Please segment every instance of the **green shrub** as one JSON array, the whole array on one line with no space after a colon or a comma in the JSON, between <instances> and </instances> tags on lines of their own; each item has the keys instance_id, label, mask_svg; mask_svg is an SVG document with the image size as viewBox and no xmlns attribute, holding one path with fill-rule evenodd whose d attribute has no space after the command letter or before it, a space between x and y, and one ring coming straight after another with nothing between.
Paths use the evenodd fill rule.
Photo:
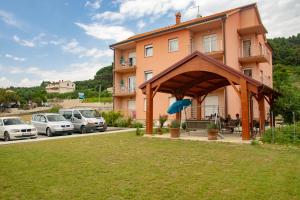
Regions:
<instances>
[{"instance_id":1,"label":"green shrub","mask_svg":"<svg viewBox=\"0 0 300 200\"><path fill-rule=\"evenodd\" d=\"M271 128L265 131L261 138L262 142L267 143L286 144L300 144L300 126L296 124L296 128L294 125L289 125L282 127L278 128L274 128L273 133ZM294 133L294 127L295 129L295 136Z\"/></svg>"},{"instance_id":2,"label":"green shrub","mask_svg":"<svg viewBox=\"0 0 300 200\"><path fill-rule=\"evenodd\" d=\"M137 121L133 121L131 127L134 128L143 128L143 124L142 123Z\"/></svg>"},{"instance_id":3,"label":"green shrub","mask_svg":"<svg viewBox=\"0 0 300 200\"><path fill-rule=\"evenodd\" d=\"M207 129L218 129L218 125L213 122L212 122L207 125Z\"/></svg>"},{"instance_id":4,"label":"green shrub","mask_svg":"<svg viewBox=\"0 0 300 200\"><path fill-rule=\"evenodd\" d=\"M123 116L122 115L120 112L111 111L107 111L109 112L102 112L101 114L105 120L108 126L116 126L116 121Z\"/></svg>"},{"instance_id":5,"label":"green shrub","mask_svg":"<svg viewBox=\"0 0 300 200\"><path fill-rule=\"evenodd\" d=\"M60 108L62 107L59 106L54 106L47 112L54 113L58 113Z\"/></svg>"},{"instance_id":6,"label":"green shrub","mask_svg":"<svg viewBox=\"0 0 300 200\"><path fill-rule=\"evenodd\" d=\"M143 130L142 132L138 126L136 129L136 136L143 136L144 135Z\"/></svg>"},{"instance_id":7,"label":"green shrub","mask_svg":"<svg viewBox=\"0 0 300 200\"><path fill-rule=\"evenodd\" d=\"M128 120L129 119L122 118L118 118L115 123L117 124L114 124L118 127L129 127Z\"/></svg>"},{"instance_id":8,"label":"green shrub","mask_svg":"<svg viewBox=\"0 0 300 200\"><path fill-rule=\"evenodd\" d=\"M159 119L160 127L161 129L163 127L165 122L167 121L168 117L168 115L159 115Z\"/></svg>"},{"instance_id":9,"label":"green shrub","mask_svg":"<svg viewBox=\"0 0 300 200\"><path fill-rule=\"evenodd\" d=\"M173 120L172 122L171 120L170 128L180 128L180 122L177 120Z\"/></svg>"}]
</instances>

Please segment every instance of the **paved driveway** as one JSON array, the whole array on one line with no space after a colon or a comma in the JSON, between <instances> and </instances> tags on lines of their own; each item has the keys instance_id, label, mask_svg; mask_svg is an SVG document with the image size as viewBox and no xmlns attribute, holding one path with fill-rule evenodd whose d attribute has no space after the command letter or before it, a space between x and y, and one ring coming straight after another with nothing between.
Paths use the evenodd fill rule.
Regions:
<instances>
[{"instance_id":1,"label":"paved driveway","mask_svg":"<svg viewBox=\"0 0 300 200\"><path fill-rule=\"evenodd\" d=\"M17 140L6 142L2 140L0 140L0 145L5 145L18 143L22 143L35 142L49 140L54 140L61 139L79 137L84 137L94 135L99 135L115 133L119 133L131 131L132 131L136 130L132 128L122 128L112 127L108 127L107 131L103 132L99 132L89 133L84 134L74 133L71 135L60 136L48 137L45 135L38 135L38 138L36 139L29 139Z\"/></svg>"}]
</instances>

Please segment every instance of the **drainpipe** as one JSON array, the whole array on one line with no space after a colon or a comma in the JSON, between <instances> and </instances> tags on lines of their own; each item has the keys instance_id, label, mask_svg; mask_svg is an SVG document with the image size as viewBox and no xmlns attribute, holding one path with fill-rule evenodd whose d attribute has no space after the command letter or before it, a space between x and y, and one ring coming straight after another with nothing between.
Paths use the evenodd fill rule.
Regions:
<instances>
[{"instance_id":1,"label":"drainpipe","mask_svg":"<svg viewBox=\"0 0 300 200\"><path fill-rule=\"evenodd\" d=\"M224 58L224 62L225 66L227 64L226 57L226 44L225 29L226 25L225 27L226 17L223 17L222 19L222 23L223 39L223 44ZM224 91L225 95L224 93L225 97L225 116L229 115L228 114L228 94L227 87L225 87L225 93Z\"/></svg>"}]
</instances>

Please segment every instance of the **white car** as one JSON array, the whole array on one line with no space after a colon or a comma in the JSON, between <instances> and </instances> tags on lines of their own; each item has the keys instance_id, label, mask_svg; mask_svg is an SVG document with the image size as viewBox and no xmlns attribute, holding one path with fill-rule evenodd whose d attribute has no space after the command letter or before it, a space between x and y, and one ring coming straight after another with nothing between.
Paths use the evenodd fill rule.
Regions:
<instances>
[{"instance_id":1,"label":"white car","mask_svg":"<svg viewBox=\"0 0 300 200\"><path fill-rule=\"evenodd\" d=\"M38 133L45 134L49 137L53 136L54 135L59 135L72 134L74 130L74 125L70 122L65 119L62 115L54 113L42 113L38 114L34 114L32 117L32 123L37 129Z\"/></svg>"},{"instance_id":2,"label":"white car","mask_svg":"<svg viewBox=\"0 0 300 200\"><path fill-rule=\"evenodd\" d=\"M14 139L37 138L37 130L34 126L27 124L26 124L18 117L1 117L0 120L0 138L6 140L4 141L9 141Z\"/></svg>"}]
</instances>

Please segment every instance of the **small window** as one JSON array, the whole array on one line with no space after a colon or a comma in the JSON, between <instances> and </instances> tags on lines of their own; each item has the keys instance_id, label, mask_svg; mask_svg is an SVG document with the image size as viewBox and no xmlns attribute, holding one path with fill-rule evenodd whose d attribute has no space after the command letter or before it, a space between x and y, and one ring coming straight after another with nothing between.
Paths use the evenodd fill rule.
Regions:
<instances>
[{"instance_id":1,"label":"small window","mask_svg":"<svg viewBox=\"0 0 300 200\"><path fill-rule=\"evenodd\" d=\"M264 80L264 75L262 70L260 70L260 79L262 83Z\"/></svg>"},{"instance_id":2,"label":"small window","mask_svg":"<svg viewBox=\"0 0 300 200\"><path fill-rule=\"evenodd\" d=\"M153 46L151 45L146 45L145 48L145 57L148 57L153 56Z\"/></svg>"},{"instance_id":3,"label":"small window","mask_svg":"<svg viewBox=\"0 0 300 200\"><path fill-rule=\"evenodd\" d=\"M78 119L81 119L82 117L80 113L81 112L79 112L75 110L73 113L73 116Z\"/></svg>"},{"instance_id":4,"label":"small window","mask_svg":"<svg viewBox=\"0 0 300 200\"><path fill-rule=\"evenodd\" d=\"M247 57L251 56L251 40L243 40L243 44L242 42L243 46L243 57Z\"/></svg>"},{"instance_id":5,"label":"small window","mask_svg":"<svg viewBox=\"0 0 300 200\"><path fill-rule=\"evenodd\" d=\"M244 69L243 72L244 74L250 77L252 77L252 69Z\"/></svg>"},{"instance_id":6,"label":"small window","mask_svg":"<svg viewBox=\"0 0 300 200\"><path fill-rule=\"evenodd\" d=\"M214 52L212 51L217 51L217 35L215 34L211 35L210 35L203 37L203 48L205 53Z\"/></svg>"},{"instance_id":7,"label":"small window","mask_svg":"<svg viewBox=\"0 0 300 200\"><path fill-rule=\"evenodd\" d=\"M136 110L136 101L134 100L129 100L128 103L128 110L132 111Z\"/></svg>"},{"instance_id":8,"label":"small window","mask_svg":"<svg viewBox=\"0 0 300 200\"><path fill-rule=\"evenodd\" d=\"M150 80L153 76L153 72L151 71L147 71L143 72L145 73L145 81L146 81Z\"/></svg>"},{"instance_id":9,"label":"small window","mask_svg":"<svg viewBox=\"0 0 300 200\"><path fill-rule=\"evenodd\" d=\"M66 111L61 114L67 119L71 119L72 117L72 112L70 111Z\"/></svg>"},{"instance_id":10,"label":"small window","mask_svg":"<svg viewBox=\"0 0 300 200\"><path fill-rule=\"evenodd\" d=\"M169 39L169 52L173 52L178 51L179 47L178 43L178 39L176 38L174 39Z\"/></svg>"}]
</instances>

